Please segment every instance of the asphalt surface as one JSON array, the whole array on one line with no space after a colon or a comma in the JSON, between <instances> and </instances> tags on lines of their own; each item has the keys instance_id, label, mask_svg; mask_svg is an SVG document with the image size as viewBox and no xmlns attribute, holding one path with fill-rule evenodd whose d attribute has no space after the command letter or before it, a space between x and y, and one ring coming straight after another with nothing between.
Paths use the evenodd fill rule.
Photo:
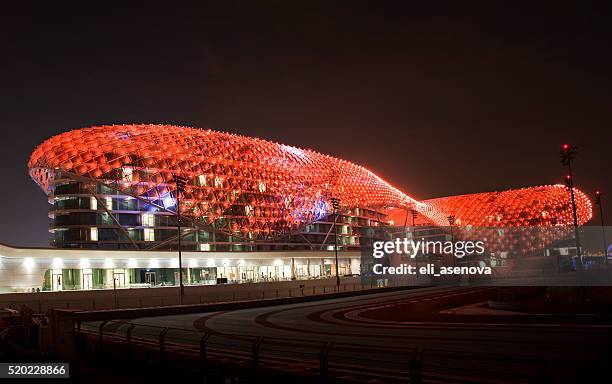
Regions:
<instances>
[{"instance_id":1,"label":"asphalt surface","mask_svg":"<svg viewBox=\"0 0 612 384\"><path fill-rule=\"evenodd\" d=\"M516 382L530 381L542 367L541 361L557 361L558 369L569 370L567 375L576 374L578 364L583 366L609 355L612 338L612 324L590 323L581 319L580 323L556 323L554 317L544 316L541 321L534 322L520 316L486 317L464 317L457 315L450 322L448 316L438 317L439 312L460 305L481 301L490 293L490 288L482 287L456 288L428 288L382 293L305 303L229 311L142 318L108 323L104 329L122 333L130 325L136 325L132 332L134 336L156 340L160 327L169 327L168 341L177 344L193 345L198 343L205 332L213 333L208 342L214 347L248 353L257 337L263 337L262 352L294 358L312 358L328 343L334 343L329 356L342 364L352 363L365 367L393 369L406 363L410 351L424 351L425 363L438 367L449 375L480 377L485 375L507 378L510 373L518 375ZM385 320L383 316L370 316L391 311L395 320ZM93 322L82 326L96 330L99 323ZM397 311L403 311L402 320L397 322Z\"/></svg>"}]
</instances>

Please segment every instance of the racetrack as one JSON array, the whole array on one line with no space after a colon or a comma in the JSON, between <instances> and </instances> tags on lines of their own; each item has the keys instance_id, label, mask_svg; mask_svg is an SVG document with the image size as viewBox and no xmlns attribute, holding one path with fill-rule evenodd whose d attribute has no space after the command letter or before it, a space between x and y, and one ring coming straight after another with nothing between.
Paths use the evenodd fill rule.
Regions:
<instances>
[{"instance_id":1,"label":"racetrack","mask_svg":"<svg viewBox=\"0 0 612 384\"><path fill-rule=\"evenodd\" d=\"M458 306L481 301L489 295L492 287L448 288L427 288L381 293L304 303L226 311L141 318L124 321L117 321L104 325L105 330L112 328L118 333L132 325L134 337L156 339L160 328L169 328L168 341L177 345L197 345L203 334L212 335L209 339L211 348L247 354L252 348L253 343L261 341L262 354L281 356L295 361L315 359L321 348L328 349L330 360L339 365L352 365L357 370L379 370L392 371L406 365L411 355L418 352L422 356L423 366L445 378L470 377L488 378L483 382L529 382L542 370L542 362L554 362L556 373L566 378L575 377L582 368L608 355L612 339L612 325L590 320L588 315L573 322L558 322L556 316L525 316L521 315L483 316L441 315L440 311ZM83 329L98 330L99 321L82 324ZM385 312L392 314L395 320L385 319Z\"/></svg>"}]
</instances>

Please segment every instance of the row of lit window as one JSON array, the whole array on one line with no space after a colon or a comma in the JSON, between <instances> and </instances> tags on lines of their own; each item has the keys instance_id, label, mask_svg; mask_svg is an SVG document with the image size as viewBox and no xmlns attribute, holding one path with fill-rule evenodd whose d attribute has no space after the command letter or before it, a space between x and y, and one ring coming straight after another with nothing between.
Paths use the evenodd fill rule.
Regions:
<instances>
[{"instance_id":1,"label":"row of lit window","mask_svg":"<svg viewBox=\"0 0 612 384\"><path fill-rule=\"evenodd\" d=\"M145 228L143 229L144 241L155 241L155 233L153 228ZM90 228L90 241L98 241L98 229L97 227L94 227Z\"/></svg>"},{"instance_id":2,"label":"row of lit window","mask_svg":"<svg viewBox=\"0 0 612 384\"><path fill-rule=\"evenodd\" d=\"M123 167L122 170L123 176L123 180L129 182L133 180L133 169L130 167ZM222 176L213 176L212 179L213 183L212 183L215 188L223 188L223 184L224 180ZM208 181L209 176L202 174L198 176L198 182L200 186L209 186ZM266 192L266 186L264 182L259 182L258 187L259 192Z\"/></svg>"},{"instance_id":3,"label":"row of lit window","mask_svg":"<svg viewBox=\"0 0 612 384\"><path fill-rule=\"evenodd\" d=\"M143 228L144 241L155 241L155 232L154 228ZM90 228L90 241L98 241L98 229L97 227L94 227ZM210 244L200 244L200 250L203 251L210 251Z\"/></svg>"}]
</instances>

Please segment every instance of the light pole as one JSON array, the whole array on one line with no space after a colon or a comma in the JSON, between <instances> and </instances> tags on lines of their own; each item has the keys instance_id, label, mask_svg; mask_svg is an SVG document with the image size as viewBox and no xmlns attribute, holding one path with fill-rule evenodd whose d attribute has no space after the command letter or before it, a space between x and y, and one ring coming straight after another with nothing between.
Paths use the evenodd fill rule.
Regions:
<instances>
[{"instance_id":1,"label":"light pole","mask_svg":"<svg viewBox=\"0 0 612 384\"><path fill-rule=\"evenodd\" d=\"M581 254L579 233L578 228L577 213L574 190L574 184L571 166L571 160L573 160L577 152L577 147L564 144L560 152L561 164L568 167L568 174L565 179L567 189L570 191L572 207L573 219L576 247L577 256L579 263L579 269L582 270L583 268L582 256Z\"/></svg>"},{"instance_id":2,"label":"light pole","mask_svg":"<svg viewBox=\"0 0 612 384\"><path fill-rule=\"evenodd\" d=\"M453 227L455 223L456 219L455 215L449 215L447 218L448 222L450 226L451 242L454 242L453 233ZM456 266L456 258L453 252L453 266ZM454 245L453 248L454 250Z\"/></svg>"},{"instance_id":3,"label":"light pole","mask_svg":"<svg viewBox=\"0 0 612 384\"><path fill-rule=\"evenodd\" d=\"M113 284L114 302L114 306L116 310L118 307L117 295L116 284L116 280L115 276L114 265L112 270L113 278Z\"/></svg>"},{"instance_id":4,"label":"light pole","mask_svg":"<svg viewBox=\"0 0 612 384\"><path fill-rule=\"evenodd\" d=\"M340 207L340 199L333 197L329 200L331 200L332 206L334 210L334 233L335 245L334 250L335 248L336 280L337 292L341 291L340 290L339 264L338 259L338 247L337 224L336 226L338 215L338 211Z\"/></svg>"},{"instance_id":5,"label":"light pole","mask_svg":"<svg viewBox=\"0 0 612 384\"><path fill-rule=\"evenodd\" d=\"M558 273L561 273L561 259L560 254L559 252L555 252L557 253L557 263ZM555 217L552 217L550 221L551 225L554 227L557 225L558 221L559 220Z\"/></svg>"},{"instance_id":6,"label":"light pole","mask_svg":"<svg viewBox=\"0 0 612 384\"><path fill-rule=\"evenodd\" d=\"M177 214L178 245L179 276L179 284L180 288L179 297L179 301L181 305L183 304L184 292L184 288L182 274L182 264L181 243L180 204L180 194L184 192L187 183L187 179L179 175L174 175L173 180L176 185L176 194L177 206L176 210Z\"/></svg>"},{"instance_id":7,"label":"light pole","mask_svg":"<svg viewBox=\"0 0 612 384\"><path fill-rule=\"evenodd\" d=\"M416 232L415 227L415 222L416 218L418 215L418 211L413 208L412 210L411 208L412 220L412 237L414 241ZM417 280L419 276L419 269L418 271L419 266L418 261L418 254L415 253L416 274L416 276Z\"/></svg>"},{"instance_id":8,"label":"light pole","mask_svg":"<svg viewBox=\"0 0 612 384\"><path fill-rule=\"evenodd\" d=\"M604 222L603 209L603 205L601 199L602 194L601 191L596 191L595 194L595 201L597 205L599 205L600 214L600 218L602 234L603 249L606 267L608 266L607 247L607 243L606 239Z\"/></svg>"},{"instance_id":9,"label":"light pole","mask_svg":"<svg viewBox=\"0 0 612 384\"><path fill-rule=\"evenodd\" d=\"M418 211L414 209L411 209L412 219L412 225L414 230L415 225L415 221L418 215Z\"/></svg>"}]
</instances>

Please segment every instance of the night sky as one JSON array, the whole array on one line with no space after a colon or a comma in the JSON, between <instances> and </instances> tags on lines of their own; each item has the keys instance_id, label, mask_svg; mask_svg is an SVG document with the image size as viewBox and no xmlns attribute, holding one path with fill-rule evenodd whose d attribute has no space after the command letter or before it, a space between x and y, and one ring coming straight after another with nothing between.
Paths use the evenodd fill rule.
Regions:
<instances>
[{"instance_id":1,"label":"night sky","mask_svg":"<svg viewBox=\"0 0 612 384\"><path fill-rule=\"evenodd\" d=\"M51 136L74 128L113 123L169 123L222 130L304 147L362 164L408 194L419 199L562 182L564 172L557 157L561 144L567 142L580 147L574 166L577 186L590 194L598 187L604 191L605 210L612 211L612 182L610 176L612 133L612 41L610 9L557 3L525 2L522 8L511 7L516 2L408 2L398 9L399 2L365 1L271 1L261 2L241 1L190 8L151 8L147 6L81 8L83 3L23 6L0 11L1 125L0 156L3 174L0 195L3 206L0 242L26 246L46 246L49 240L46 196L27 175L26 161L36 145Z\"/></svg>"}]
</instances>

